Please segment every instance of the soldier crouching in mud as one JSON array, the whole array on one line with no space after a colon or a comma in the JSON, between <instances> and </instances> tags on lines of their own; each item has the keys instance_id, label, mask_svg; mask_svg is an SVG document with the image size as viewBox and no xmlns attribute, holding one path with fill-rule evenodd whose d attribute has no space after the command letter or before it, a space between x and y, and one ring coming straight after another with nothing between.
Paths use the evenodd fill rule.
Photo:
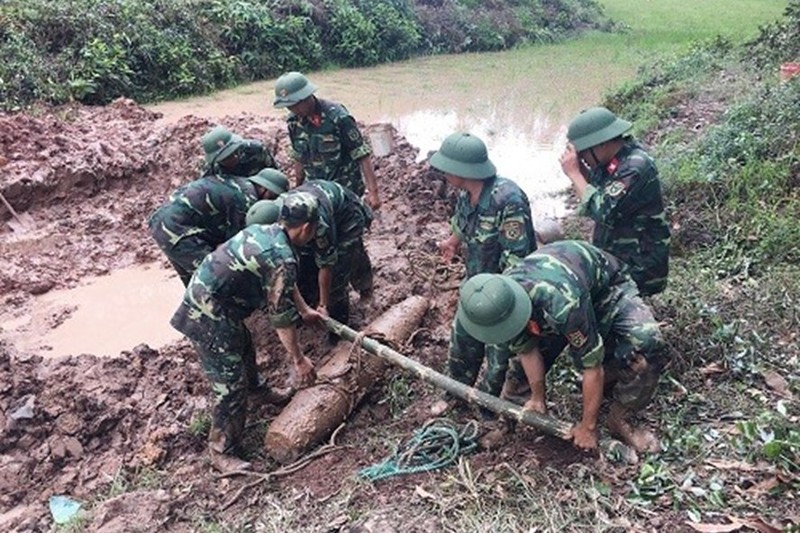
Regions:
<instances>
[{"instance_id":1,"label":"soldier crouching in mud","mask_svg":"<svg viewBox=\"0 0 800 533\"><path fill-rule=\"evenodd\" d=\"M655 392L666 355L665 345L651 310L642 300L626 266L615 257L586 242L578 241L562 241L544 246L501 274L480 274L469 279L461 289L456 319L467 332L480 341L491 344L508 343L511 352L518 354L532 392L524 408L546 414L545 372L565 347L582 373L583 417L571 430L574 446L583 449L595 449L598 443L597 419L604 393L614 396L608 419L609 431L639 451L659 451L660 446L655 435L645 428L636 428L628 420L629 416L647 405Z\"/></svg>"},{"instance_id":2,"label":"soldier crouching in mud","mask_svg":"<svg viewBox=\"0 0 800 533\"><path fill-rule=\"evenodd\" d=\"M183 301L171 320L172 325L192 341L206 375L211 382L214 395L213 417L209 437L209 450L213 466L223 472L249 469L251 464L236 457L245 425L248 392L261 392L274 404L288 399L260 383L255 362L255 350L244 320L259 308L265 308L292 363L294 386L305 386L315 381L314 363L300 351L295 324L301 319L308 324L322 319L320 313L308 306L296 288L297 274L296 248L306 244L314 237L319 216L314 198L305 193L298 193L283 201L279 224L248 226L206 257L195 272L186 289Z\"/></svg>"}]
</instances>

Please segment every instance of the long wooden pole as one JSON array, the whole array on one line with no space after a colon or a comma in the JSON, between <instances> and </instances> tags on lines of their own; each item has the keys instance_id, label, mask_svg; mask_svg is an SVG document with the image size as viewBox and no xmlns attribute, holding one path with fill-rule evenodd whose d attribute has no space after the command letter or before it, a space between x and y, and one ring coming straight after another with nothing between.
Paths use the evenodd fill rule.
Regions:
<instances>
[{"instance_id":1,"label":"long wooden pole","mask_svg":"<svg viewBox=\"0 0 800 533\"><path fill-rule=\"evenodd\" d=\"M407 357L369 337L363 336L360 340L362 346L366 351L391 363L413 373L423 380L436 386L468 402L473 403L509 418L534 427L546 433L567 440L571 440L570 431L571 425L553 417L523 409L514 403L498 398L463 384ZM331 318L325 318L325 324L328 329L348 341L356 342L359 334L355 330Z\"/></svg>"}]
</instances>

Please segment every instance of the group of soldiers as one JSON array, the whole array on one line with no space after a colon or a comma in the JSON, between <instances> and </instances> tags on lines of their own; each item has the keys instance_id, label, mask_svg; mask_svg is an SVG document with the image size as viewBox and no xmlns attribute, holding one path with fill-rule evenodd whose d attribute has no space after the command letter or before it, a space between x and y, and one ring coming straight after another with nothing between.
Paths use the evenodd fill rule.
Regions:
<instances>
[{"instance_id":1,"label":"group of soldiers","mask_svg":"<svg viewBox=\"0 0 800 533\"><path fill-rule=\"evenodd\" d=\"M458 193L449 237L439 243L443 262L461 254L467 269L452 327L447 369L451 377L473 387L485 363L479 388L490 395L511 397L527 384L525 408L546 413L545 374L565 347L583 374L583 417L571 430L575 445L586 450L597 446L597 420L604 392L614 395L607 423L610 431L640 450L656 450L658 443L650 431L630 425L629 415L650 402L664 363L666 349L651 311L640 297L663 291L667 278L669 234L657 171L652 159L628 134L632 125L604 108L590 108L572 120L561 164L581 201L579 212L595 220L592 242L562 240L538 247L528 197L513 181L498 176L483 140L465 132L448 136L428 162ZM150 232L186 286L184 298L170 323L192 341L214 392L214 406L208 445L213 466L225 472L251 466L239 457L249 395L257 394L276 404L287 400L289 392L269 388L259 376L253 340L244 322L256 309L264 309L290 359L294 388L315 382L314 363L300 350L296 326L320 321L325 315L348 323L350 286L368 301L373 293L372 267L362 239L381 203L369 146L345 106L315 97L316 87L301 73L289 72L276 81L274 106L290 110L287 121L294 188L261 142L246 140L218 126L201 139L206 162L201 177L176 190L149 218ZM456 399L445 396L431 408L437 415L456 406Z\"/></svg>"}]
</instances>

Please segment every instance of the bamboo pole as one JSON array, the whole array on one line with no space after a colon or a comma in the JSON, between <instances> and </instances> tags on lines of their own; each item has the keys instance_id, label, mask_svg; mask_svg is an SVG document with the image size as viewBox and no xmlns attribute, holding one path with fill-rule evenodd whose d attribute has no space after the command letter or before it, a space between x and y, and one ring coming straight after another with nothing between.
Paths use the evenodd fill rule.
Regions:
<instances>
[{"instance_id":1,"label":"bamboo pole","mask_svg":"<svg viewBox=\"0 0 800 533\"><path fill-rule=\"evenodd\" d=\"M389 362L413 373L423 380L436 386L468 402L473 403L516 421L532 426L548 434L567 440L571 440L570 431L572 425L550 416L523 409L514 403L501 399L465 385L453 379L427 367L364 335L361 339L361 346L368 352ZM348 341L355 342L358 336L358 332L329 317L325 319L325 324L328 329Z\"/></svg>"}]
</instances>

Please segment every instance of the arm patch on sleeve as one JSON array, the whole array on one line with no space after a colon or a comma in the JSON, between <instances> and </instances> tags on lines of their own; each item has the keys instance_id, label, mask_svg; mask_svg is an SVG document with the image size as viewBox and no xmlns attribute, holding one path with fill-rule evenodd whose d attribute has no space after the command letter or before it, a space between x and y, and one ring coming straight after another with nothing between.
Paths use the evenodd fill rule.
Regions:
<instances>
[{"instance_id":1,"label":"arm patch on sleeve","mask_svg":"<svg viewBox=\"0 0 800 533\"><path fill-rule=\"evenodd\" d=\"M620 196L626 191L626 185L622 180L618 180L611 183L606 189L606 193L611 197L615 198Z\"/></svg>"},{"instance_id":2,"label":"arm patch on sleeve","mask_svg":"<svg viewBox=\"0 0 800 533\"><path fill-rule=\"evenodd\" d=\"M524 234L524 228L522 223L518 221L510 221L503 224L501 231L503 235L506 239L510 241L519 240Z\"/></svg>"},{"instance_id":3,"label":"arm patch on sleeve","mask_svg":"<svg viewBox=\"0 0 800 533\"><path fill-rule=\"evenodd\" d=\"M571 346L575 348L579 348L583 346L587 342L588 338L581 330L576 330L566 335L566 336Z\"/></svg>"}]
</instances>

